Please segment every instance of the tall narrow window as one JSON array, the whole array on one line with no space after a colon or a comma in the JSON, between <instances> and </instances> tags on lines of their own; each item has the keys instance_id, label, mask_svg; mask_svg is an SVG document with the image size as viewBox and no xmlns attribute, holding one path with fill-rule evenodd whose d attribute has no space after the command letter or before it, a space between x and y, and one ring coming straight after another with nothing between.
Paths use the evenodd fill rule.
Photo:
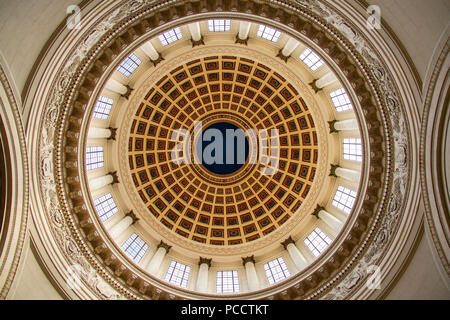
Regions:
<instances>
[{"instance_id":1,"label":"tall narrow window","mask_svg":"<svg viewBox=\"0 0 450 320\"><path fill-rule=\"evenodd\" d=\"M124 252L131 258L136 262L139 263L142 258L148 249L149 247L146 242L141 239L136 233L133 233L125 242L121 247Z\"/></svg>"},{"instance_id":2,"label":"tall narrow window","mask_svg":"<svg viewBox=\"0 0 450 320\"><path fill-rule=\"evenodd\" d=\"M110 193L108 193L94 200L94 205L99 216L102 222L106 221L116 213L118 212L118 209Z\"/></svg>"},{"instance_id":3,"label":"tall narrow window","mask_svg":"<svg viewBox=\"0 0 450 320\"><path fill-rule=\"evenodd\" d=\"M277 42L281 34L281 32L274 29L266 26L264 25L260 25L258 30L257 35L258 36L271 41L273 42Z\"/></svg>"},{"instance_id":4,"label":"tall narrow window","mask_svg":"<svg viewBox=\"0 0 450 320\"><path fill-rule=\"evenodd\" d=\"M188 281L190 273L190 267L175 261L172 261L168 269L165 277L165 281L167 281L173 284L186 288L187 286Z\"/></svg>"},{"instance_id":5,"label":"tall narrow window","mask_svg":"<svg viewBox=\"0 0 450 320\"><path fill-rule=\"evenodd\" d=\"M264 268L269 284L273 284L283 280L284 279L290 276L290 273L283 259L281 257L269 262L264 265Z\"/></svg>"},{"instance_id":6,"label":"tall narrow window","mask_svg":"<svg viewBox=\"0 0 450 320\"><path fill-rule=\"evenodd\" d=\"M179 27L177 27L162 34L158 36L159 40L160 40L162 45L165 46L178 40L182 38L182 36L181 31Z\"/></svg>"},{"instance_id":7,"label":"tall narrow window","mask_svg":"<svg viewBox=\"0 0 450 320\"><path fill-rule=\"evenodd\" d=\"M343 88L341 88L337 90L330 93L330 96L333 103L337 111L340 112L350 110L353 108L350 100L346 92Z\"/></svg>"},{"instance_id":8,"label":"tall narrow window","mask_svg":"<svg viewBox=\"0 0 450 320\"><path fill-rule=\"evenodd\" d=\"M349 189L342 186L339 186L336 192L332 203L333 205L341 210L346 213L349 214L354 204L356 197L357 193L354 191Z\"/></svg>"},{"instance_id":9,"label":"tall narrow window","mask_svg":"<svg viewBox=\"0 0 450 320\"><path fill-rule=\"evenodd\" d=\"M305 244L316 257L320 255L329 245L332 241L331 240L321 229L317 227L311 233L304 241Z\"/></svg>"},{"instance_id":10,"label":"tall narrow window","mask_svg":"<svg viewBox=\"0 0 450 320\"><path fill-rule=\"evenodd\" d=\"M129 77L141 63L141 60L133 53L132 53L120 64L117 70L124 75L124 76Z\"/></svg>"},{"instance_id":11,"label":"tall narrow window","mask_svg":"<svg viewBox=\"0 0 450 320\"><path fill-rule=\"evenodd\" d=\"M216 283L217 293L238 293L240 289L239 286L239 282L238 275L237 271L219 271L217 272L217 276Z\"/></svg>"},{"instance_id":12,"label":"tall narrow window","mask_svg":"<svg viewBox=\"0 0 450 320\"><path fill-rule=\"evenodd\" d=\"M98 100L94 109L93 116L93 117L98 119L105 120L107 119L110 113L113 103L113 99L107 97L101 96L100 96Z\"/></svg>"},{"instance_id":13,"label":"tall narrow window","mask_svg":"<svg viewBox=\"0 0 450 320\"><path fill-rule=\"evenodd\" d=\"M230 20L218 19L214 19L216 20L208 20L208 23L209 31L214 32L219 32L228 31L230 30L231 22Z\"/></svg>"},{"instance_id":14,"label":"tall narrow window","mask_svg":"<svg viewBox=\"0 0 450 320\"><path fill-rule=\"evenodd\" d=\"M324 63L324 61L315 53L309 48L306 48L300 56L300 59L313 71L314 71L321 67Z\"/></svg>"},{"instance_id":15,"label":"tall narrow window","mask_svg":"<svg viewBox=\"0 0 450 320\"><path fill-rule=\"evenodd\" d=\"M99 146L93 146L91 147L87 147L86 150L86 166L87 170L92 170L103 167L104 166L104 162L103 147Z\"/></svg>"},{"instance_id":16,"label":"tall narrow window","mask_svg":"<svg viewBox=\"0 0 450 320\"><path fill-rule=\"evenodd\" d=\"M353 161L357 161L361 162L362 160L362 150L361 139L359 138L344 138L343 141L343 155L344 159Z\"/></svg>"}]
</instances>

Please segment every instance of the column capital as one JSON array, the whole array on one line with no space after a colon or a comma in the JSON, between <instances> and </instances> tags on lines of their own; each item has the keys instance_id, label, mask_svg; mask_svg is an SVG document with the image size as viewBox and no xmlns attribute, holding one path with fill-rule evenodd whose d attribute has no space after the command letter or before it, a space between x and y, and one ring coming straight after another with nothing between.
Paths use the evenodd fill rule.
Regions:
<instances>
[{"instance_id":1,"label":"column capital","mask_svg":"<svg viewBox=\"0 0 450 320\"><path fill-rule=\"evenodd\" d=\"M191 37L190 41L191 40L192 47L203 45L205 45L204 40L204 38L202 34L201 37L199 40L195 41L197 40L195 40Z\"/></svg>"},{"instance_id":2,"label":"column capital","mask_svg":"<svg viewBox=\"0 0 450 320\"><path fill-rule=\"evenodd\" d=\"M286 56L282 53L283 49L280 49L277 55L275 56L278 57L282 60L287 63L287 62L291 55Z\"/></svg>"},{"instance_id":3,"label":"column capital","mask_svg":"<svg viewBox=\"0 0 450 320\"><path fill-rule=\"evenodd\" d=\"M312 214L314 216L318 219L319 219L319 213L321 210L325 210L325 208L319 205L317 205Z\"/></svg>"},{"instance_id":4,"label":"column capital","mask_svg":"<svg viewBox=\"0 0 450 320\"><path fill-rule=\"evenodd\" d=\"M239 36L239 32L236 36L236 38L235 43L247 45L246 46L248 45L249 36L246 37L246 39L240 39Z\"/></svg>"},{"instance_id":5,"label":"column capital","mask_svg":"<svg viewBox=\"0 0 450 320\"><path fill-rule=\"evenodd\" d=\"M288 245L292 243L293 244L295 245L295 242L291 236L288 237L290 238L288 238L281 243L283 246L286 251Z\"/></svg>"},{"instance_id":6,"label":"column capital","mask_svg":"<svg viewBox=\"0 0 450 320\"><path fill-rule=\"evenodd\" d=\"M333 121L328 121L329 126L330 134L335 133L339 132L338 131L335 127L335 125L337 121L338 120L331 120Z\"/></svg>"},{"instance_id":7,"label":"column capital","mask_svg":"<svg viewBox=\"0 0 450 320\"><path fill-rule=\"evenodd\" d=\"M132 224L135 224L138 220L139 222L139 218L135 215L133 211L132 210L130 211L124 215L127 216L131 217L133 221Z\"/></svg>"},{"instance_id":8,"label":"column capital","mask_svg":"<svg viewBox=\"0 0 450 320\"><path fill-rule=\"evenodd\" d=\"M113 185L114 184L119 183L118 177L117 175L117 171L112 171L114 172L108 172L108 175L111 175L113 180L111 184Z\"/></svg>"},{"instance_id":9,"label":"column capital","mask_svg":"<svg viewBox=\"0 0 450 320\"><path fill-rule=\"evenodd\" d=\"M158 250L159 248L163 248L167 251L165 252L168 253L172 246L169 245L165 243L161 240L159 245L157 246Z\"/></svg>"},{"instance_id":10,"label":"column capital","mask_svg":"<svg viewBox=\"0 0 450 320\"><path fill-rule=\"evenodd\" d=\"M154 64L152 65L155 66L160 63L160 62L164 60L164 59L161 54L162 53L156 52L158 53L158 58L156 60L152 60L150 57L150 61Z\"/></svg>"},{"instance_id":11,"label":"column capital","mask_svg":"<svg viewBox=\"0 0 450 320\"><path fill-rule=\"evenodd\" d=\"M330 172L329 176L336 177L337 177L336 172L337 169L341 167L338 165L331 164Z\"/></svg>"},{"instance_id":12,"label":"column capital","mask_svg":"<svg viewBox=\"0 0 450 320\"><path fill-rule=\"evenodd\" d=\"M316 79L310 83L309 84L315 92L316 93L317 93L323 89L321 88L319 88L316 84L318 80L319 79Z\"/></svg>"},{"instance_id":13,"label":"column capital","mask_svg":"<svg viewBox=\"0 0 450 320\"><path fill-rule=\"evenodd\" d=\"M207 264L209 269L211 266L212 258L208 258L210 259L202 257L201 257L200 256L198 265L200 266L202 264Z\"/></svg>"},{"instance_id":14,"label":"column capital","mask_svg":"<svg viewBox=\"0 0 450 320\"><path fill-rule=\"evenodd\" d=\"M131 95L131 92L135 89L131 88L128 84L126 85L125 86L127 90L125 94L121 94L121 97L123 97L127 100L128 100L130 95Z\"/></svg>"},{"instance_id":15,"label":"column capital","mask_svg":"<svg viewBox=\"0 0 450 320\"><path fill-rule=\"evenodd\" d=\"M242 257L243 264L245 267L246 263L251 262L254 264L255 264L255 262L254 255L246 257Z\"/></svg>"},{"instance_id":16,"label":"column capital","mask_svg":"<svg viewBox=\"0 0 450 320\"><path fill-rule=\"evenodd\" d=\"M110 127L106 128L109 129L111 131L111 135L107 138L107 140L111 140L115 141L116 140L117 128Z\"/></svg>"}]
</instances>

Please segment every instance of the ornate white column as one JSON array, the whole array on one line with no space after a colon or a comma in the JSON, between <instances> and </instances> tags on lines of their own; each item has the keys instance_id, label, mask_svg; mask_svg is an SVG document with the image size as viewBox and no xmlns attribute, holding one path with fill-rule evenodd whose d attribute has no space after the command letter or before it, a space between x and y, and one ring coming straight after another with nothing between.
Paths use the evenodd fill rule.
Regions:
<instances>
[{"instance_id":1,"label":"ornate white column","mask_svg":"<svg viewBox=\"0 0 450 320\"><path fill-rule=\"evenodd\" d=\"M245 267L248 285L249 290L251 291L255 291L260 289L259 279L258 278L255 267L255 263L254 256L252 256L248 257L242 258L244 267Z\"/></svg>"},{"instance_id":2,"label":"ornate white column","mask_svg":"<svg viewBox=\"0 0 450 320\"><path fill-rule=\"evenodd\" d=\"M298 268L300 270L304 269L308 264L307 261L297 247L294 240L290 237L281 243L285 249L286 250L287 250L291 258L295 264Z\"/></svg>"},{"instance_id":3,"label":"ornate white column","mask_svg":"<svg viewBox=\"0 0 450 320\"><path fill-rule=\"evenodd\" d=\"M208 287L208 283L209 269L211 267L211 263L212 259L209 259L200 257L199 264L199 270L197 278L196 289L197 291L202 292L206 292Z\"/></svg>"},{"instance_id":4,"label":"ornate white column","mask_svg":"<svg viewBox=\"0 0 450 320\"><path fill-rule=\"evenodd\" d=\"M156 275L160 268L162 263L165 256L169 251L171 247L162 241L161 241L157 248L157 250L155 253L147 266L146 270L150 273L154 275Z\"/></svg>"},{"instance_id":5,"label":"ornate white column","mask_svg":"<svg viewBox=\"0 0 450 320\"><path fill-rule=\"evenodd\" d=\"M299 44L299 43L296 39L292 38L289 38L289 39L286 43L281 52L283 55L284 56L289 57Z\"/></svg>"},{"instance_id":6,"label":"ornate white column","mask_svg":"<svg viewBox=\"0 0 450 320\"><path fill-rule=\"evenodd\" d=\"M144 45L141 46L141 48L145 54L149 57L154 66L155 66L160 62L163 60L164 60L160 53L156 51L156 50L151 43L152 42L147 41Z\"/></svg>"},{"instance_id":7,"label":"ornate white column","mask_svg":"<svg viewBox=\"0 0 450 320\"><path fill-rule=\"evenodd\" d=\"M121 95L125 95L127 92L127 87L121 83L114 79L109 79L106 83L105 87L107 88L107 89L120 94Z\"/></svg>"},{"instance_id":8,"label":"ornate white column","mask_svg":"<svg viewBox=\"0 0 450 320\"><path fill-rule=\"evenodd\" d=\"M360 180L360 172L354 170L343 168L337 165L331 165L330 177L331 176L340 177L349 181L354 182L359 182Z\"/></svg>"},{"instance_id":9,"label":"ornate white column","mask_svg":"<svg viewBox=\"0 0 450 320\"><path fill-rule=\"evenodd\" d=\"M112 128L110 127L106 128L90 127L88 133L88 138L93 139L111 139L115 140L116 132L117 128Z\"/></svg>"},{"instance_id":10,"label":"ornate white column","mask_svg":"<svg viewBox=\"0 0 450 320\"><path fill-rule=\"evenodd\" d=\"M319 219L320 219L324 222L332 229L337 232L339 232L343 226L343 222L338 219L330 213L326 211L323 207L318 206L315 210L313 214L314 215Z\"/></svg>"},{"instance_id":11,"label":"ornate white column","mask_svg":"<svg viewBox=\"0 0 450 320\"><path fill-rule=\"evenodd\" d=\"M338 80L334 73L330 71L321 77L322 78L317 79L310 83L311 87L313 88L316 93L326 87L338 81Z\"/></svg>"},{"instance_id":12,"label":"ornate white column","mask_svg":"<svg viewBox=\"0 0 450 320\"><path fill-rule=\"evenodd\" d=\"M320 78L316 80L316 83L315 83L318 88L323 89L323 88L332 84L338 81L338 80L334 73L333 72L329 72Z\"/></svg>"},{"instance_id":13,"label":"ornate white column","mask_svg":"<svg viewBox=\"0 0 450 320\"><path fill-rule=\"evenodd\" d=\"M125 215L125 217L112 227L109 231L110 236L114 239L117 240L128 228L139 220L134 214L132 210Z\"/></svg>"},{"instance_id":14,"label":"ornate white column","mask_svg":"<svg viewBox=\"0 0 450 320\"><path fill-rule=\"evenodd\" d=\"M195 22L195 23L188 24L188 28L190 32L192 39L192 40L196 42L201 40L202 37L200 29L200 25L199 22Z\"/></svg>"},{"instance_id":15,"label":"ornate white column","mask_svg":"<svg viewBox=\"0 0 450 320\"><path fill-rule=\"evenodd\" d=\"M148 41L141 46L141 48L146 55L153 61L158 60L158 59L160 55L149 41Z\"/></svg>"},{"instance_id":16,"label":"ornate white column","mask_svg":"<svg viewBox=\"0 0 450 320\"><path fill-rule=\"evenodd\" d=\"M349 131L358 130L358 124L356 119L347 119L349 120L336 121L338 120L329 121L330 129L330 133L342 131Z\"/></svg>"},{"instance_id":17,"label":"ornate white column","mask_svg":"<svg viewBox=\"0 0 450 320\"><path fill-rule=\"evenodd\" d=\"M236 37L236 43L238 43L247 44L251 23L246 21L241 21L239 25L239 31Z\"/></svg>"},{"instance_id":18,"label":"ornate white column","mask_svg":"<svg viewBox=\"0 0 450 320\"><path fill-rule=\"evenodd\" d=\"M117 171L113 172L111 172L104 176L99 177L95 178L89 180L89 186L91 191L95 191L100 189L108 185L118 183Z\"/></svg>"}]
</instances>

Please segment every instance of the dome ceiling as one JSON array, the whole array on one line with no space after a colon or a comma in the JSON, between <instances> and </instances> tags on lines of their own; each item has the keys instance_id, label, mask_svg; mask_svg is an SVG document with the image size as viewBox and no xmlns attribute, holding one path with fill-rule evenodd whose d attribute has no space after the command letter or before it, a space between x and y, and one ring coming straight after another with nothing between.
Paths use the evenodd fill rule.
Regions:
<instances>
[{"instance_id":1,"label":"dome ceiling","mask_svg":"<svg viewBox=\"0 0 450 320\"><path fill-rule=\"evenodd\" d=\"M172 70L158 81L148 92L136 112L131 126L128 150L128 155L130 174L137 191L151 214L166 227L181 236L202 243L220 246L236 245L258 239L274 231L296 213L309 193L315 177L319 155L318 148L319 143L313 118L306 103L296 88L281 75L262 64L246 58L233 56L211 56L190 61ZM271 174L261 174L262 168L268 166L261 162L260 155L256 164L249 163L248 158L242 169L229 174L216 174L206 169L203 164L195 164L193 159L187 164L176 165L173 161L171 153L178 141L171 140L174 130L184 129L189 131L193 138L195 122L201 122L204 128L219 122L232 123L244 130L266 130L277 129L279 134L279 162Z\"/></svg>"}]
</instances>

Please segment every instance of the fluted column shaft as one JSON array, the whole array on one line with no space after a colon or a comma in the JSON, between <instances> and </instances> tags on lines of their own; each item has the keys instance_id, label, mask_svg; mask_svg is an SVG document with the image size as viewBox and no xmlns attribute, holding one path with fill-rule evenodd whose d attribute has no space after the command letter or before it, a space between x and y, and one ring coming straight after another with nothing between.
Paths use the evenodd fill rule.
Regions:
<instances>
[{"instance_id":1,"label":"fluted column shaft","mask_svg":"<svg viewBox=\"0 0 450 320\"><path fill-rule=\"evenodd\" d=\"M241 21L239 27L239 29L238 38L242 40L248 39L247 38L250 30L251 22Z\"/></svg>"},{"instance_id":2,"label":"fluted column shaft","mask_svg":"<svg viewBox=\"0 0 450 320\"><path fill-rule=\"evenodd\" d=\"M342 222L334 216L328 212L324 210L320 210L318 214L318 217L330 227L337 232L339 232L341 229L343 225L343 222Z\"/></svg>"},{"instance_id":3,"label":"fluted column shaft","mask_svg":"<svg viewBox=\"0 0 450 320\"><path fill-rule=\"evenodd\" d=\"M112 227L110 231L109 232L112 238L116 240L133 224L133 220L132 217L128 216L125 216L125 217Z\"/></svg>"},{"instance_id":4,"label":"fluted column shaft","mask_svg":"<svg viewBox=\"0 0 450 320\"><path fill-rule=\"evenodd\" d=\"M358 130L358 124L356 119L347 119L349 120L336 121L334 124L334 128L338 131L347 131Z\"/></svg>"},{"instance_id":5,"label":"fluted column shaft","mask_svg":"<svg viewBox=\"0 0 450 320\"><path fill-rule=\"evenodd\" d=\"M245 267L247 279L248 287L250 291L254 291L259 290L260 286L259 281L255 267L255 265L253 261L247 261L244 265Z\"/></svg>"},{"instance_id":6,"label":"fluted column shaft","mask_svg":"<svg viewBox=\"0 0 450 320\"><path fill-rule=\"evenodd\" d=\"M200 41L201 37L200 24L197 22L189 24L188 23L188 28L191 34L192 40L195 41Z\"/></svg>"},{"instance_id":7,"label":"fluted column shaft","mask_svg":"<svg viewBox=\"0 0 450 320\"><path fill-rule=\"evenodd\" d=\"M289 38L289 39L286 43L281 53L285 56L287 57L291 55L294 50L296 49L299 44L299 42L293 38Z\"/></svg>"},{"instance_id":8,"label":"fluted column shaft","mask_svg":"<svg viewBox=\"0 0 450 320\"><path fill-rule=\"evenodd\" d=\"M107 175L95 178L89 180L89 185L91 192L98 190L104 187L113 183L114 181L114 176L111 174L107 174Z\"/></svg>"},{"instance_id":9,"label":"fluted column shaft","mask_svg":"<svg viewBox=\"0 0 450 320\"><path fill-rule=\"evenodd\" d=\"M114 79L109 79L106 83L105 87L109 90L118 93L122 95L125 95L127 92L127 87L121 83Z\"/></svg>"},{"instance_id":10,"label":"fluted column shaft","mask_svg":"<svg viewBox=\"0 0 450 320\"><path fill-rule=\"evenodd\" d=\"M112 132L111 130L107 128L103 128L91 127L88 132L88 138L95 139L101 139L105 138L107 139L112 136Z\"/></svg>"},{"instance_id":11,"label":"fluted column shaft","mask_svg":"<svg viewBox=\"0 0 450 320\"><path fill-rule=\"evenodd\" d=\"M150 42L147 41L141 48L144 52L150 59L154 61L158 60L159 56L159 54Z\"/></svg>"},{"instance_id":12,"label":"fluted column shaft","mask_svg":"<svg viewBox=\"0 0 450 320\"><path fill-rule=\"evenodd\" d=\"M334 74L335 73L329 72L323 76L317 80L316 79L315 85L317 88L322 89L327 86L332 84L338 81L338 80Z\"/></svg>"},{"instance_id":13,"label":"fluted column shaft","mask_svg":"<svg viewBox=\"0 0 450 320\"><path fill-rule=\"evenodd\" d=\"M294 243L289 243L286 247L286 249L288 252L291 258L295 264L298 268L300 270L304 269L307 265L308 264L305 258L299 250Z\"/></svg>"},{"instance_id":14,"label":"fluted column shaft","mask_svg":"<svg viewBox=\"0 0 450 320\"><path fill-rule=\"evenodd\" d=\"M342 168L339 167L335 169L335 175L338 177L340 177L349 181L355 182L359 182L360 178L360 172L353 170Z\"/></svg>"},{"instance_id":15,"label":"fluted column shaft","mask_svg":"<svg viewBox=\"0 0 450 320\"><path fill-rule=\"evenodd\" d=\"M199 267L199 270L197 279L196 290L202 292L203 292L207 291L208 279L209 271L209 267L207 263L201 263Z\"/></svg>"}]
</instances>

